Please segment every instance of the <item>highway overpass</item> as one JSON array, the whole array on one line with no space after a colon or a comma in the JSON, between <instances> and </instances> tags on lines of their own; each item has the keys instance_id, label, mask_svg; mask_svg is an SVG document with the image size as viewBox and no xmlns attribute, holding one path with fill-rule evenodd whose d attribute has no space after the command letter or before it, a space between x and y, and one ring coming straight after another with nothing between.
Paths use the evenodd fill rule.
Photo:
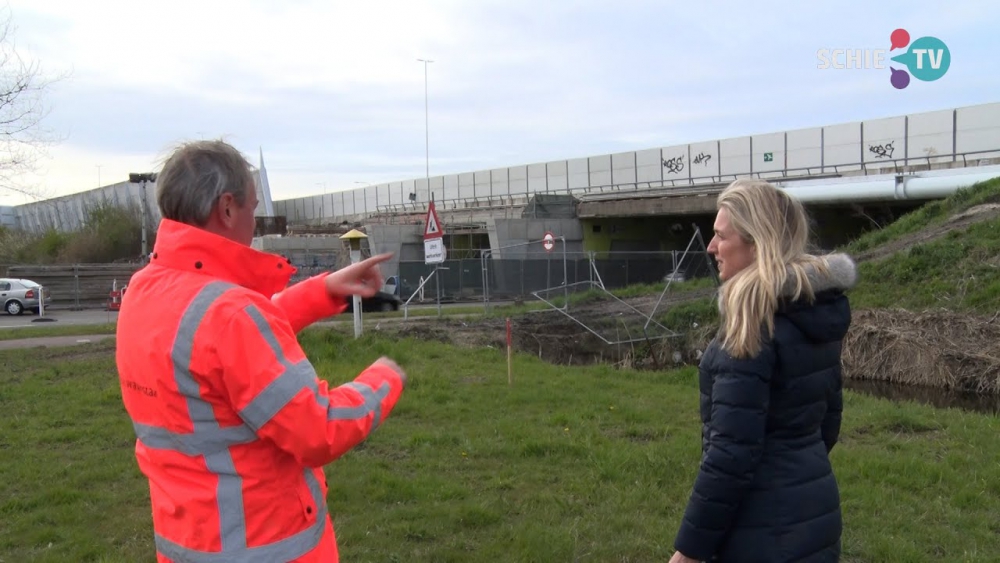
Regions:
<instances>
[{"instance_id":1,"label":"highway overpass","mask_svg":"<svg viewBox=\"0 0 1000 563\"><path fill-rule=\"evenodd\" d=\"M428 202L433 197L448 234L445 241L453 255L473 256L486 250L544 256L540 245L527 245L549 231L565 237L568 249L575 252L633 249L672 249L687 239L676 227L690 224L690 217L704 225L714 210L714 195L737 177L765 178L805 200L814 210L828 204L859 210L860 215L872 218L865 206L912 206L926 200L945 196L960 185L1000 174L1000 106L999 102L884 118L648 148L640 150L389 182L330 194L274 201L271 213L263 207L269 198L265 170L254 170L262 203L257 215L283 216L293 232L325 230L329 226L361 226L368 232L372 249L394 251L402 260L423 261L422 230ZM141 206L152 228L160 216L152 196L156 186L124 183L4 210L5 221L28 230L73 230L84 220L87 205L99 200ZM262 247L294 254L296 240L261 241Z\"/></svg>"}]
</instances>

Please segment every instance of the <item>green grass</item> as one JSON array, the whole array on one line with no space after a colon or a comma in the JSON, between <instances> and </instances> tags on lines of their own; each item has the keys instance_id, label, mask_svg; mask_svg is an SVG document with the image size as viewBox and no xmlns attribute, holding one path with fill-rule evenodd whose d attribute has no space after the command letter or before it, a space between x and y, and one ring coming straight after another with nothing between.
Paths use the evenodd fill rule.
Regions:
<instances>
[{"instance_id":1,"label":"green grass","mask_svg":"<svg viewBox=\"0 0 1000 563\"><path fill-rule=\"evenodd\" d=\"M854 254L866 251L911 233L916 232L926 227L941 223L953 215L976 205L1000 202L1000 177L958 190L946 199L933 201L905 215L886 227L878 230L870 231L844 247L843 251Z\"/></svg>"},{"instance_id":2,"label":"green grass","mask_svg":"<svg viewBox=\"0 0 1000 563\"><path fill-rule=\"evenodd\" d=\"M658 320L666 327L681 332L687 331L696 328L718 323L718 305L714 298L706 297L677 304L669 308Z\"/></svg>"},{"instance_id":3,"label":"green grass","mask_svg":"<svg viewBox=\"0 0 1000 563\"><path fill-rule=\"evenodd\" d=\"M1000 220L994 219L973 224L965 230L951 232L936 240L916 245L874 262L865 262L859 265L860 284L849 293L854 308L903 308L913 310L940 308L963 312L993 312L1000 304ZM857 254L897 240L904 236L941 223L956 214L979 204L1000 202L1000 177L959 190L948 198L929 203L910 213L883 229L867 233L842 249L847 252Z\"/></svg>"},{"instance_id":4,"label":"green grass","mask_svg":"<svg viewBox=\"0 0 1000 563\"><path fill-rule=\"evenodd\" d=\"M54 326L24 327L19 327L0 330L0 341L9 340L42 337L67 336L101 334L115 334L116 323L103 323L99 324Z\"/></svg>"},{"instance_id":5,"label":"green grass","mask_svg":"<svg viewBox=\"0 0 1000 563\"><path fill-rule=\"evenodd\" d=\"M862 263L859 267L859 284L850 294L853 306L863 308L900 307L913 310L941 307L956 311L992 313L1000 304L1000 219L973 224L965 232L953 231L941 238L906 250L879 261Z\"/></svg>"},{"instance_id":6,"label":"green grass","mask_svg":"<svg viewBox=\"0 0 1000 563\"><path fill-rule=\"evenodd\" d=\"M514 356L514 386L508 386L504 352L487 349L458 349L439 343L389 340L369 334L356 342L342 331L308 329L301 339L320 373L334 383L345 382L382 353L396 358L410 373L410 385L392 416L366 444L329 466L330 504L344 562L407 561L666 561L701 456L694 369L667 373L622 371L603 366L565 368L542 363L531 355ZM142 562L154 560L147 485L134 462L134 437L120 400L111 342L44 351L42 361L13 352L0 352L0 536L0 561ZM845 561L993 560L1000 549L1000 420L994 417L886 401L848 392L842 441L832 455L843 497Z\"/></svg>"},{"instance_id":7,"label":"green grass","mask_svg":"<svg viewBox=\"0 0 1000 563\"><path fill-rule=\"evenodd\" d=\"M0 561L103 561L106 556L115 556L112 560L149 561L151 519L147 487L132 455L135 439L120 400L111 341L89 345L36 351L30 357L18 351L0 352L0 410L3 414L0 435Z\"/></svg>"}]
</instances>

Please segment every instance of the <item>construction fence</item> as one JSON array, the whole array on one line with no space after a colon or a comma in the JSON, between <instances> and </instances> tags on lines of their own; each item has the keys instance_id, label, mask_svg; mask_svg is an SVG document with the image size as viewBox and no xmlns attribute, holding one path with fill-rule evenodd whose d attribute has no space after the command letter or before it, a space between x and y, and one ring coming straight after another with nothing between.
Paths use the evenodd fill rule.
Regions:
<instances>
[{"instance_id":1,"label":"construction fence","mask_svg":"<svg viewBox=\"0 0 1000 563\"><path fill-rule=\"evenodd\" d=\"M714 267L705 251L630 252L553 252L544 256L530 255L515 257L486 253L480 258L448 260L438 266L420 261L400 261L399 266L399 295L404 301L410 298L424 279L430 279L423 289L423 302L436 300L438 283L443 301L504 301L531 298L533 292L587 282L600 285L610 290L640 284L658 284L668 280L679 281L714 276ZM44 286L52 299L52 307L62 309L105 308L113 288L121 288L142 265L138 263L113 264L15 265L3 268L7 277L30 279ZM334 269L341 256L317 252L293 261L298 270L291 283ZM430 278L436 267L439 278L436 283Z\"/></svg>"},{"instance_id":2,"label":"construction fence","mask_svg":"<svg viewBox=\"0 0 1000 563\"><path fill-rule=\"evenodd\" d=\"M534 292L565 285L587 282L597 283L610 290L634 285L663 283L673 276L673 282L714 276L714 267L705 251L662 251L652 252L553 253L545 258L531 257L514 258L489 255L475 259L449 260L437 265L416 261L403 261L399 263L400 296L405 302L417 289L423 280L429 278L437 266L442 300L452 301L515 300L529 297ZM437 288L433 280L424 285L424 300L435 300Z\"/></svg>"}]
</instances>

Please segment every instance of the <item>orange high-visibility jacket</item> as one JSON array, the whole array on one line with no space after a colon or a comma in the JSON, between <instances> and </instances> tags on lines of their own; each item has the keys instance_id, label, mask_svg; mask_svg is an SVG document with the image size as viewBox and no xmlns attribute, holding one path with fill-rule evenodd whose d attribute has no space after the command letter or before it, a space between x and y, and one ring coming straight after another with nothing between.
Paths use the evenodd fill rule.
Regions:
<instances>
[{"instance_id":1,"label":"orange high-visibility jacket","mask_svg":"<svg viewBox=\"0 0 1000 563\"><path fill-rule=\"evenodd\" d=\"M347 301L327 296L322 275L285 288L295 269L281 256L265 253L184 224L162 220L150 264L133 275L119 313L116 357L124 405L135 427L137 463L149 482L158 562L224 563L338 562L336 541L326 505L327 486L322 467L360 443L386 419L402 393L402 378L391 368L374 364L349 383L332 388L319 379L296 339L296 333L311 323L344 311Z\"/></svg>"}]
</instances>

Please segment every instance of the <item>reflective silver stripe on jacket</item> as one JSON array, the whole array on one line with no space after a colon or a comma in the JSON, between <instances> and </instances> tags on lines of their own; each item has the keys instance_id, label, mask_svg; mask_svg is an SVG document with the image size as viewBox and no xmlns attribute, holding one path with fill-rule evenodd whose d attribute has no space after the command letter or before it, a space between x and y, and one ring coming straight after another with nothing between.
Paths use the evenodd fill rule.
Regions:
<instances>
[{"instance_id":1,"label":"reflective silver stripe on jacket","mask_svg":"<svg viewBox=\"0 0 1000 563\"><path fill-rule=\"evenodd\" d=\"M176 563L268 563L287 562L301 557L316 548L322 538L327 516L327 508L325 502L317 501L316 523L309 527L287 538L263 546L228 550L224 548L222 552L206 552L189 549L166 539L157 534L155 540L155 544L158 551ZM314 499L322 499L322 491L318 482L310 468L306 468L304 475L311 493Z\"/></svg>"},{"instance_id":2,"label":"reflective silver stripe on jacket","mask_svg":"<svg viewBox=\"0 0 1000 563\"><path fill-rule=\"evenodd\" d=\"M384 381L376 391L369 386L355 382L348 382L342 386L356 391L364 398L364 404L354 407L330 407L328 397L319 394L316 374L312 365L307 359L293 364L286 358L278 340L263 315L255 305L249 305L244 310L255 324L281 365L285 368L284 373L275 379L264 389L241 411L240 415L253 429L258 430L265 424L296 395L303 389L309 389L320 406L328 412L327 420L361 420L373 413L373 420L369 435L377 429L381 419L381 402L391 393L391 386Z\"/></svg>"}]
</instances>

